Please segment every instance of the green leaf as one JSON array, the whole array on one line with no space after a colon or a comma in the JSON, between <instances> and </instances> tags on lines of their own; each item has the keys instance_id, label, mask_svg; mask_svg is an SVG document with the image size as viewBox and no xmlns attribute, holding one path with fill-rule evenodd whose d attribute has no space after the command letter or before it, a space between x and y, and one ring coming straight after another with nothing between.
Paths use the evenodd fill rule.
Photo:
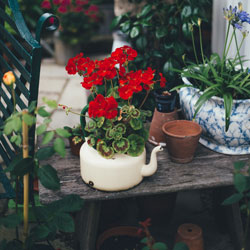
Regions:
<instances>
[{"instance_id":1,"label":"green leaf","mask_svg":"<svg viewBox=\"0 0 250 250\"><path fill-rule=\"evenodd\" d=\"M149 250L151 249L147 246L145 246L141 249L144 250Z\"/></svg>"},{"instance_id":2,"label":"green leaf","mask_svg":"<svg viewBox=\"0 0 250 250\"><path fill-rule=\"evenodd\" d=\"M7 228L14 228L19 225L22 221L22 218L17 214L11 214L5 217L0 217L0 225L2 225L6 227Z\"/></svg>"},{"instance_id":3,"label":"green leaf","mask_svg":"<svg viewBox=\"0 0 250 250\"><path fill-rule=\"evenodd\" d=\"M28 108L28 112L31 113L36 109L37 101L32 101Z\"/></svg>"},{"instance_id":4,"label":"green leaf","mask_svg":"<svg viewBox=\"0 0 250 250\"><path fill-rule=\"evenodd\" d=\"M226 93L224 94L223 95L224 102L225 112L225 131L229 131L228 130L230 123L230 118L232 110L233 102L233 98L231 93Z\"/></svg>"},{"instance_id":5,"label":"green leaf","mask_svg":"<svg viewBox=\"0 0 250 250\"><path fill-rule=\"evenodd\" d=\"M136 40L136 47L140 50L144 50L145 49L147 45L147 41L146 37L142 36L140 37Z\"/></svg>"},{"instance_id":6,"label":"green leaf","mask_svg":"<svg viewBox=\"0 0 250 250\"><path fill-rule=\"evenodd\" d=\"M21 131L22 125L22 123L20 117L14 117L12 123L13 123L14 131L16 132Z\"/></svg>"},{"instance_id":7,"label":"green leaf","mask_svg":"<svg viewBox=\"0 0 250 250\"><path fill-rule=\"evenodd\" d=\"M116 28L122 19L123 16L121 15L116 17L115 17L112 22L111 25L110 29L111 28L112 29Z\"/></svg>"},{"instance_id":8,"label":"green leaf","mask_svg":"<svg viewBox=\"0 0 250 250\"><path fill-rule=\"evenodd\" d=\"M239 193L244 193L242 192L246 191L247 185L247 180L245 176L239 173L235 173L237 174L234 174L234 183L235 187Z\"/></svg>"},{"instance_id":9,"label":"green leaf","mask_svg":"<svg viewBox=\"0 0 250 250\"><path fill-rule=\"evenodd\" d=\"M56 101L54 100L46 99L48 98L44 97L42 99L44 103L46 103L50 108L54 109L58 107L58 105Z\"/></svg>"},{"instance_id":10,"label":"green leaf","mask_svg":"<svg viewBox=\"0 0 250 250\"><path fill-rule=\"evenodd\" d=\"M153 244L153 249L162 250L167 250L168 249L165 243L161 242L157 242Z\"/></svg>"},{"instance_id":11,"label":"green leaf","mask_svg":"<svg viewBox=\"0 0 250 250\"><path fill-rule=\"evenodd\" d=\"M82 209L84 203L83 199L80 198L80 196L71 194L73 195L68 195L59 200L53 202L48 205L48 208L53 212L59 212L57 211L64 212L74 212L78 211Z\"/></svg>"},{"instance_id":12,"label":"green leaf","mask_svg":"<svg viewBox=\"0 0 250 250\"><path fill-rule=\"evenodd\" d=\"M163 67L163 73L166 75L170 72L173 67L173 65L171 61L169 60L170 61L166 61Z\"/></svg>"},{"instance_id":13,"label":"green leaf","mask_svg":"<svg viewBox=\"0 0 250 250\"><path fill-rule=\"evenodd\" d=\"M46 124L43 124L39 125L36 129L36 134L39 135L43 134L46 130L47 129L47 125Z\"/></svg>"},{"instance_id":14,"label":"green leaf","mask_svg":"<svg viewBox=\"0 0 250 250\"><path fill-rule=\"evenodd\" d=\"M33 158L29 157L31 158L26 158L22 159L15 165L13 170L12 173L13 175L21 177L28 173L32 172L32 171L34 167L34 162Z\"/></svg>"},{"instance_id":15,"label":"green leaf","mask_svg":"<svg viewBox=\"0 0 250 250\"><path fill-rule=\"evenodd\" d=\"M42 140L42 145L48 144L53 138L54 136L54 131L50 131L46 132Z\"/></svg>"},{"instance_id":16,"label":"green leaf","mask_svg":"<svg viewBox=\"0 0 250 250\"><path fill-rule=\"evenodd\" d=\"M188 5L186 6L182 9L181 15L181 19L183 20L191 16L192 12L192 10L191 6Z\"/></svg>"},{"instance_id":17,"label":"green leaf","mask_svg":"<svg viewBox=\"0 0 250 250\"><path fill-rule=\"evenodd\" d=\"M40 240L45 238L49 235L50 231L50 229L45 225L40 225L36 226L33 230L32 228L32 234L31 232L32 238L33 236L35 240Z\"/></svg>"},{"instance_id":18,"label":"green leaf","mask_svg":"<svg viewBox=\"0 0 250 250\"><path fill-rule=\"evenodd\" d=\"M235 193L237 194L234 194L229 197L222 202L222 205L230 205L234 203L238 202L244 197L243 194L239 193Z\"/></svg>"},{"instance_id":19,"label":"green leaf","mask_svg":"<svg viewBox=\"0 0 250 250\"><path fill-rule=\"evenodd\" d=\"M147 237L145 237L139 242L146 244L148 240Z\"/></svg>"},{"instance_id":20,"label":"green leaf","mask_svg":"<svg viewBox=\"0 0 250 250\"><path fill-rule=\"evenodd\" d=\"M123 33L127 33L125 32L129 31L131 23L130 20L127 20L127 21L121 24L120 26Z\"/></svg>"},{"instance_id":21,"label":"green leaf","mask_svg":"<svg viewBox=\"0 0 250 250\"><path fill-rule=\"evenodd\" d=\"M189 248L186 244L182 242L179 242L175 244L173 250L189 250Z\"/></svg>"},{"instance_id":22,"label":"green leaf","mask_svg":"<svg viewBox=\"0 0 250 250\"><path fill-rule=\"evenodd\" d=\"M130 33L130 37L133 38L137 37L139 35L140 31L139 27L138 26L134 26L131 31Z\"/></svg>"},{"instance_id":23,"label":"green leaf","mask_svg":"<svg viewBox=\"0 0 250 250\"><path fill-rule=\"evenodd\" d=\"M182 27L182 31L183 33L186 38L190 38L191 36L191 31L190 31L188 23L183 23Z\"/></svg>"},{"instance_id":24,"label":"green leaf","mask_svg":"<svg viewBox=\"0 0 250 250\"><path fill-rule=\"evenodd\" d=\"M60 231L67 232L74 232L75 230L74 221L71 215L61 212L55 214L53 220L55 223L57 227Z\"/></svg>"},{"instance_id":25,"label":"green leaf","mask_svg":"<svg viewBox=\"0 0 250 250\"><path fill-rule=\"evenodd\" d=\"M156 30L156 33L155 34L157 39L159 39L166 36L168 33L168 28L165 26L160 26L162 27L158 27Z\"/></svg>"},{"instance_id":26,"label":"green leaf","mask_svg":"<svg viewBox=\"0 0 250 250\"><path fill-rule=\"evenodd\" d=\"M45 147L38 149L38 151L36 153L36 158L39 160L45 160L51 157L55 152L53 147Z\"/></svg>"},{"instance_id":27,"label":"green leaf","mask_svg":"<svg viewBox=\"0 0 250 250\"><path fill-rule=\"evenodd\" d=\"M61 138L56 138L54 142L54 149L57 153L63 157L65 157L66 153L64 140Z\"/></svg>"},{"instance_id":28,"label":"green leaf","mask_svg":"<svg viewBox=\"0 0 250 250\"><path fill-rule=\"evenodd\" d=\"M152 5L150 4L148 4L144 6L141 12L137 14L137 18L145 17L151 10L152 9Z\"/></svg>"},{"instance_id":29,"label":"green leaf","mask_svg":"<svg viewBox=\"0 0 250 250\"><path fill-rule=\"evenodd\" d=\"M39 107L38 110L38 114L43 117L49 117L50 115L50 113L45 110L45 107Z\"/></svg>"},{"instance_id":30,"label":"green leaf","mask_svg":"<svg viewBox=\"0 0 250 250\"><path fill-rule=\"evenodd\" d=\"M46 188L53 190L58 190L60 187L60 181L57 175L57 172L51 165L47 164L48 165L43 165L43 166L39 168L37 174L40 181L42 185Z\"/></svg>"},{"instance_id":31,"label":"green leaf","mask_svg":"<svg viewBox=\"0 0 250 250\"><path fill-rule=\"evenodd\" d=\"M25 123L29 126L33 125L35 123L35 119L32 115L28 114L23 114L23 116L22 116Z\"/></svg>"},{"instance_id":32,"label":"green leaf","mask_svg":"<svg viewBox=\"0 0 250 250\"><path fill-rule=\"evenodd\" d=\"M60 136L66 138L70 137L71 136L71 132L70 134L66 129L61 128L57 128L59 129L56 129L56 133Z\"/></svg>"}]
</instances>

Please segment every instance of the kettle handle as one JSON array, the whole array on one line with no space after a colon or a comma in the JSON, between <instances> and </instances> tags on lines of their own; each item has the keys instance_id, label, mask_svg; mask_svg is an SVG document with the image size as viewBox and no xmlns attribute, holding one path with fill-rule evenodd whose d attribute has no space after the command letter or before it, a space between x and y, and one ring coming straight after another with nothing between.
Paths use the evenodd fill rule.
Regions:
<instances>
[{"instance_id":1,"label":"kettle handle","mask_svg":"<svg viewBox=\"0 0 250 250\"><path fill-rule=\"evenodd\" d=\"M89 106L88 103L82 110L80 114L80 122L82 131L84 135L84 137L87 137L87 132L85 130L86 123L86 119L85 116L88 110Z\"/></svg>"}]
</instances>

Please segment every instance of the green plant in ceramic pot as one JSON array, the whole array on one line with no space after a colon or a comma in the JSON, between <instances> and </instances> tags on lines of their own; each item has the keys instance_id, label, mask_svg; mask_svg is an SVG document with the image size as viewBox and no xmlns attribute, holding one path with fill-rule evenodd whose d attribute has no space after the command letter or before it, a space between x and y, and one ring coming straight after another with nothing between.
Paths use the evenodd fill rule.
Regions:
<instances>
[{"instance_id":1,"label":"green plant in ceramic pot","mask_svg":"<svg viewBox=\"0 0 250 250\"><path fill-rule=\"evenodd\" d=\"M118 189L126 189L135 185L141 181L143 176L150 175L156 171L156 162L155 153L162 148L158 147L153 151L152 166L146 167L145 162L145 144L148 138L148 130L144 128L144 122L148 116L151 116L151 112L142 108L150 92L158 82L164 88L166 80L161 73L157 74L156 71L149 67L145 70L129 71L129 65L137 56L137 52L129 46L124 46L115 50L110 57L100 60L93 61L88 58L84 58L82 53L69 60L66 69L69 74L78 74L83 77L82 85L85 89L89 89L93 98L83 110L81 116L81 120L82 128L88 138L86 143L83 144L80 152L82 176L85 182L90 183L96 188L103 189L107 185L107 190L112 190L117 189L111 186L115 181ZM140 102L134 95L141 92L145 92L144 99ZM90 119L86 125L84 116L87 111ZM119 164L124 165L119 168ZM144 170L141 169L145 164Z\"/></svg>"},{"instance_id":2,"label":"green plant in ceramic pot","mask_svg":"<svg viewBox=\"0 0 250 250\"><path fill-rule=\"evenodd\" d=\"M203 128L203 133L200 140L201 143L211 149L221 153L230 154L250 154L250 149L249 145L250 131L249 127L250 121L249 113L250 107L250 78L249 69L243 67L244 58L239 53L241 47L248 33L243 26L250 23L250 15L242 9L242 4L239 3L238 8L230 6L228 9L224 9L224 16L228 22L226 35L223 53L221 57L217 54L212 54L209 58L205 58L202 47L202 39L200 34L200 52L202 56L202 62L196 61L196 63L191 63L183 70L175 70L182 73L184 84L176 88L181 88L179 93L181 106L187 119L195 119ZM236 44L235 58L228 58L228 53L233 42ZM242 38L239 42L236 35L237 31L242 34ZM198 23L198 27L201 35L201 21L199 18ZM194 54L198 54L194 45ZM191 32L194 26L190 25Z\"/></svg>"}]
</instances>

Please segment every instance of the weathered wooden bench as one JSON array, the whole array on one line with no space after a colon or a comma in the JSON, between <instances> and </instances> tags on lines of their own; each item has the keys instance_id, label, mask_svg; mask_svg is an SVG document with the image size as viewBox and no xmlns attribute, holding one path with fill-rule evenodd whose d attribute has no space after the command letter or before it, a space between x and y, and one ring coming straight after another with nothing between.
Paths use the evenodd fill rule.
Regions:
<instances>
[{"instance_id":1,"label":"weathered wooden bench","mask_svg":"<svg viewBox=\"0 0 250 250\"><path fill-rule=\"evenodd\" d=\"M80 175L79 158L71 154L69 148L67 148L67 156L63 159L55 155L48 162L57 169L59 177L61 181L61 190L56 192L45 189L40 184L39 189L40 201L43 203L49 203L62 197L69 194L79 194L85 201L85 208L78 214L77 223L77 233L81 250L94 250L98 223L101 206L101 202L105 200L119 199L176 192L186 190L214 188L225 188L225 198L229 196L233 191L232 187L233 181L233 162L240 160L250 160L250 155L240 156L229 156L216 153L199 145L194 160L187 164L178 164L171 162L166 149L158 154L158 167L157 171L153 176L145 178L141 184L127 191L113 192L106 192L95 190L84 183ZM228 220L228 226L230 230L230 234L236 250L241 249L241 242L243 235L242 224L238 204L232 204L234 205L225 207ZM150 144L146 144L149 151L154 147Z\"/></svg>"}]
</instances>

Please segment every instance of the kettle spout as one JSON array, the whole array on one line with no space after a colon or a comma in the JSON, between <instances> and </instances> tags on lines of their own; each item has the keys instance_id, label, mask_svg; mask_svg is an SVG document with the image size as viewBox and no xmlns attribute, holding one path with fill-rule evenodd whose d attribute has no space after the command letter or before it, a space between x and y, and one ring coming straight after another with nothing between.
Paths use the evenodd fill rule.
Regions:
<instances>
[{"instance_id":1,"label":"kettle spout","mask_svg":"<svg viewBox=\"0 0 250 250\"><path fill-rule=\"evenodd\" d=\"M141 173L143 177L147 176L151 176L152 175L156 172L157 168L157 160L156 153L160 151L163 151L163 147L162 146L158 146L156 147L152 150L151 155L150 163L148 164L143 166L141 172Z\"/></svg>"}]
</instances>

